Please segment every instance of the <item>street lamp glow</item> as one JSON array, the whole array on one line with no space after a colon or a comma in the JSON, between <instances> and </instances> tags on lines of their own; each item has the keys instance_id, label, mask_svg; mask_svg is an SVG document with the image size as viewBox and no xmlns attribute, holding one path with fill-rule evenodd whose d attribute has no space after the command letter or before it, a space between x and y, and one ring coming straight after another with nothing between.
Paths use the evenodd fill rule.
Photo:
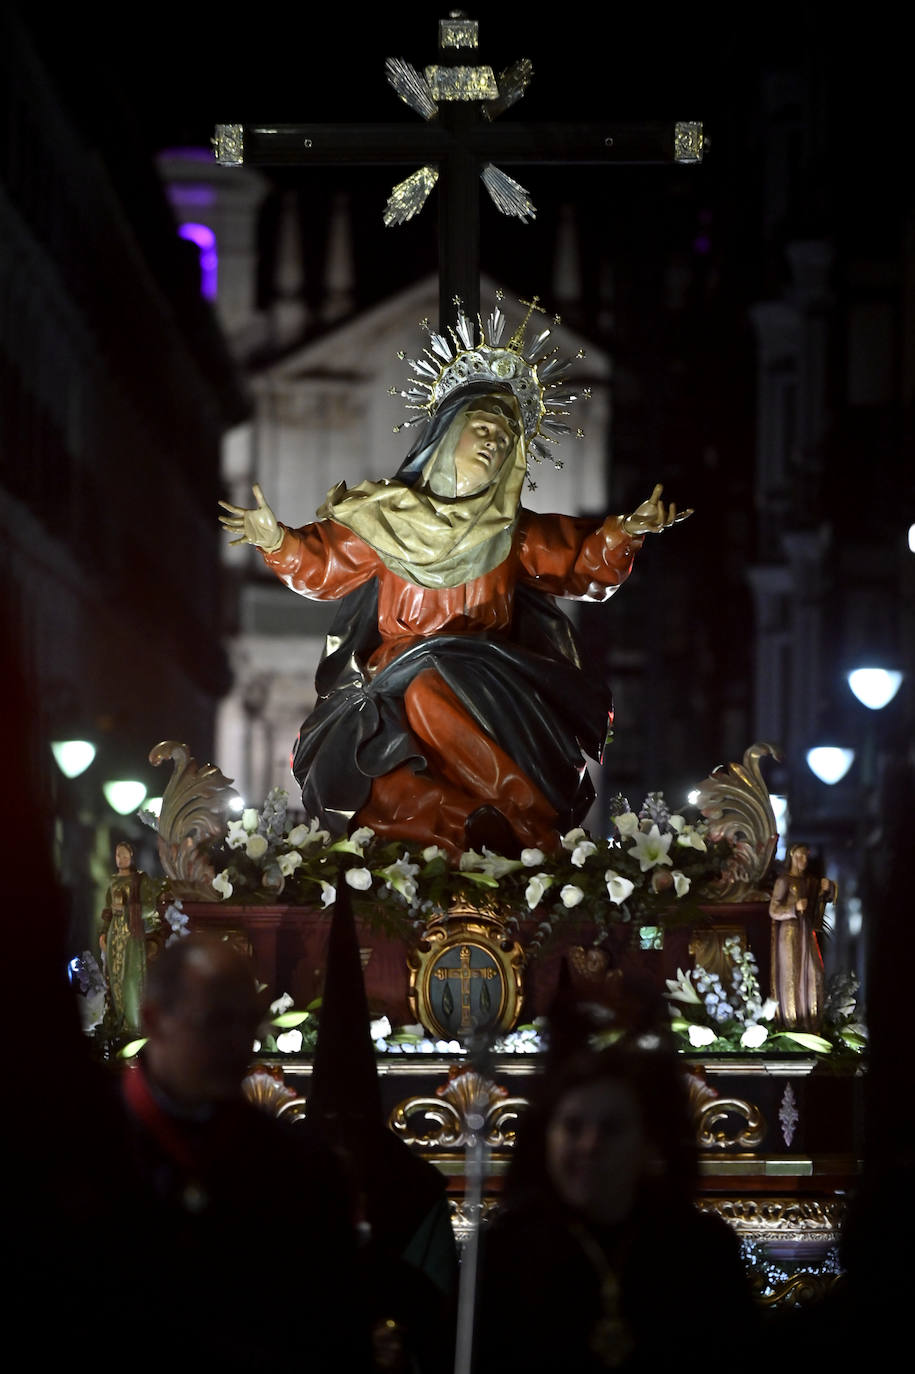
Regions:
<instances>
[{"instance_id":1,"label":"street lamp glow","mask_svg":"<svg viewBox=\"0 0 915 1374\"><path fill-rule=\"evenodd\" d=\"M873 667L862 667L849 673L847 680L852 692L861 703L873 711L883 709L895 696L902 682L903 674L899 671Z\"/></svg>"},{"instance_id":2,"label":"street lamp glow","mask_svg":"<svg viewBox=\"0 0 915 1374\"><path fill-rule=\"evenodd\" d=\"M818 746L807 751L806 758L809 767L819 780L829 785L835 785L845 776L854 760L855 754L854 750L836 746Z\"/></svg>"},{"instance_id":3,"label":"street lamp glow","mask_svg":"<svg viewBox=\"0 0 915 1374\"><path fill-rule=\"evenodd\" d=\"M112 780L103 784L103 792L110 806L120 815L127 815L139 808L147 794L147 788L143 783L135 780Z\"/></svg>"},{"instance_id":4,"label":"street lamp glow","mask_svg":"<svg viewBox=\"0 0 915 1374\"><path fill-rule=\"evenodd\" d=\"M915 553L915 523L909 526L908 535L908 546L911 552Z\"/></svg>"},{"instance_id":5,"label":"street lamp glow","mask_svg":"<svg viewBox=\"0 0 915 1374\"><path fill-rule=\"evenodd\" d=\"M144 810L149 812L158 818L160 815L163 802L162 796L147 797L144 804Z\"/></svg>"},{"instance_id":6,"label":"street lamp glow","mask_svg":"<svg viewBox=\"0 0 915 1374\"><path fill-rule=\"evenodd\" d=\"M67 740L51 742L51 749L56 762L61 772L68 778L72 779L84 773L94 760L96 753L96 746L87 740Z\"/></svg>"}]
</instances>

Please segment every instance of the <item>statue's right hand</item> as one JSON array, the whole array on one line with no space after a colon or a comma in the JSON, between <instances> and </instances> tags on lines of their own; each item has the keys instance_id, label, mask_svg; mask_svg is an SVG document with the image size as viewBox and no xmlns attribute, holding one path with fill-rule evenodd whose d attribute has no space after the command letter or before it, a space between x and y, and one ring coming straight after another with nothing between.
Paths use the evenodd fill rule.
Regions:
<instances>
[{"instance_id":1,"label":"statue's right hand","mask_svg":"<svg viewBox=\"0 0 915 1374\"><path fill-rule=\"evenodd\" d=\"M259 485L254 484L252 489L257 504L255 508L242 508L220 500L219 504L230 514L219 516L220 522L229 532L238 533L239 538L230 539L230 544L250 543L269 553L275 552L283 541L283 531L280 527L273 512L267 503Z\"/></svg>"}]
</instances>

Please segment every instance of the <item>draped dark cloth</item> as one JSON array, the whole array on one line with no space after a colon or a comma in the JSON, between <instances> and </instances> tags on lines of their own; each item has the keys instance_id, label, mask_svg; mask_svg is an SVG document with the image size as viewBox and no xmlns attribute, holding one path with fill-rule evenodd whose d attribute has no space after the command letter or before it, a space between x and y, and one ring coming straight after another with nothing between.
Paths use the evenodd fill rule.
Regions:
<instances>
[{"instance_id":1,"label":"draped dark cloth","mask_svg":"<svg viewBox=\"0 0 915 1374\"><path fill-rule=\"evenodd\" d=\"M612 712L612 697L600 674L583 670L580 646L572 624L551 596L520 584L514 588L511 630L487 634L434 634L418 640L372 676L367 669L368 660L382 642L378 629L378 584L375 578L341 599L315 679L319 703L300 729L291 761L307 813L338 834L368 800L373 780L405 764L420 774L429 766L421 745L407 726L403 705L404 690L418 674L431 667L455 693L472 721L490 736L535 781L558 814L560 828L579 824L590 808L595 795L582 755L600 758ZM474 382L447 397L395 476L395 480L413 486L459 410L474 396L492 395L499 388Z\"/></svg>"}]
</instances>

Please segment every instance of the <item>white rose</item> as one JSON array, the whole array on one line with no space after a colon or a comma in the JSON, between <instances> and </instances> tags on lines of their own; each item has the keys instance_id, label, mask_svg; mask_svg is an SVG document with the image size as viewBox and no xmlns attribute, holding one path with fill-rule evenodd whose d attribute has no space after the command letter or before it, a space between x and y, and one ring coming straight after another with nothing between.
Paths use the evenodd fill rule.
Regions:
<instances>
[{"instance_id":1,"label":"white rose","mask_svg":"<svg viewBox=\"0 0 915 1374\"><path fill-rule=\"evenodd\" d=\"M688 1037L692 1046L696 1048L700 1048L711 1044L717 1037L716 1033L711 1027L700 1025L690 1024L688 1028Z\"/></svg>"},{"instance_id":2,"label":"white rose","mask_svg":"<svg viewBox=\"0 0 915 1374\"><path fill-rule=\"evenodd\" d=\"M259 819L257 810L253 808L245 808L242 814L241 822L245 830L249 834L254 833L257 829Z\"/></svg>"},{"instance_id":3,"label":"white rose","mask_svg":"<svg viewBox=\"0 0 915 1374\"><path fill-rule=\"evenodd\" d=\"M627 812L613 818L613 822L621 836L628 837L633 835L639 830L639 821L637 815L631 812Z\"/></svg>"},{"instance_id":4,"label":"white rose","mask_svg":"<svg viewBox=\"0 0 915 1374\"><path fill-rule=\"evenodd\" d=\"M569 831L561 840L562 847L568 851L572 851L582 841L588 838L586 833L580 826Z\"/></svg>"},{"instance_id":5,"label":"white rose","mask_svg":"<svg viewBox=\"0 0 915 1374\"><path fill-rule=\"evenodd\" d=\"M276 1044L279 1052L285 1054L292 1054L297 1053L301 1050L303 1041L302 1031L296 1029L290 1029L276 1037Z\"/></svg>"},{"instance_id":6,"label":"white rose","mask_svg":"<svg viewBox=\"0 0 915 1374\"><path fill-rule=\"evenodd\" d=\"M261 859L266 852L268 847L268 842L265 836L258 834L250 834L246 844L246 855L253 860Z\"/></svg>"},{"instance_id":7,"label":"white rose","mask_svg":"<svg viewBox=\"0 0 915 1374\"><path fill-rule=\"evenodd\" d=\"M228 877L227 870L223 870L212 879L212 885L215 890L220 893L222 898L226 899L232 895L234 889L232 884Z\"/></svg>"},{"instance_id":8,"label":"white rose","mask_svg":"<svg viewBox=\"0 0 915 1374\"><path fill-rule=\"evenodd\" d=\"M280 855L278 859L278 863L280 870L284 877L290 877L303 860L301 854L296 851L290 851Z\"/></svg>"},{"instance_id":9,"label":"white rose","mask_svg":"<svg viewBox=\"0 0 915 1374\"><path fill-rule=\"evenodd\" d=\"M309 828L303 824L299 824L290 831L288 837L289 844L296 847L300 847L305 844L309 836Z\"/></svg>"},{"instance_id":10,"label":"white rose","mask_svg":"<svg viewBox=\"0 0 915 1374\"><path fill-rule=\"evenodd\" d=\"M768 1031L764 1026L757 1024L752 1024L747 1026L741 1036L740 1041L741 1046L752 1049L758 1048L768 1039Z\"/></svg>"},{"instance_id":11,"label":"white rose","mask_svg":"<svg viewBox=\"0 0 915 1374\"><path fill-rule=\"evenodd\" d=\"M370 1035L372 1040L376 1041L384 1038L391 1034L392 1029L391 1024L387 1016L383 1016L370 1022Z\"/></svg>"},{"instance_id":12,"label":"white rose","mask_svg":"<svg viewBox=\"0 0 915 1374\"><path fill-rule=\"evenodd\" d=\"M370 871L364 868L353 868L346 871L345 877L346 883L355 889L364 891L370 889L372 885L372 875Z\"/></svg>"},{"instance_id":13,"label":"white rose","mask_svg":"<svg viewBox=\"0 0 915 1374\"><path fill-rule=\"evenodd\" d=\"M572 908L578 905L584 898L584 893L582 889L572 884L565 884L561 890L560 895L563 905L567 908Z\"/></svg>"},{"instance_id":14,"label":"white rose","mask_svg":"<svg viewBox=\"0 0 915 1374\"><path fill-rule=\"evenodd\" d=\"M522 850L520 857L522 865L526 867L535 867L542 863L544 859L544 852L537 848L526 848Z\"/></svg>"}]
</instances>

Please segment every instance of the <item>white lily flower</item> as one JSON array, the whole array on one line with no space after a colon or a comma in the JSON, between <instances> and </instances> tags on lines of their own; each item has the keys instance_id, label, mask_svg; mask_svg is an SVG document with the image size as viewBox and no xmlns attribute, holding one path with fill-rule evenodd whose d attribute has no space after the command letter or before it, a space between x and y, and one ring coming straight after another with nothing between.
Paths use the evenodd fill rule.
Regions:
<instances>
[{"instance_id":1,"label":"white lily flower","mask_svg":"<svg viewBox=\"0 0 915 1374\"><path fill-rule=\"evenodd\" d=\"M627 838L634 836L639 832L639 820L637 814L630 812L625 812L620 815L613 817L613 823L622 837Z\"/></svg>"},{"instance_id":2,"label":"white lily flower","mask_svg":"<svg viewBox=\"0 0 915 1374\"><path fill-rule=\"evenodd\" d=\"M372 883L372 873L367 869L365 867L348 869L345 874L345 879L346 883L355 889L363 891L371 889Z\"/></svg>"},{"instance_id":3,"label":"white lily flower","mask_svg":"<svg viewBox=\"0 0 915 1374\"><path fill-rule=\"evenodd\" d=\"M521 853L521 860L522 866L531 868L537 866L543 862L545 857L543 851L538 848L524 848Z\"/></svg>"},{"instance_id":4,"label":"white lily flower","mask_svg":"<svg viewBox=\"0 0 915 1374\"><path fill-rule=\"evenodd\" d=\"M628 853L639 860L641 871L645 872L658 865L671 865L672 861L668 854L673 837L672 833L661 834L655 822L648 832L639 831L632 836L634 842Z\"/></svg>"},{"instance_id":5,"label":"white lily flower","mask_svg":"<svg viewBox=\"0 0 915 1374\"><path fill-rule=\"evenodd\" d=\"M689 1024L687 1031L688 1037L692 1046L696 1048L700 1048L708 1045L718 1038L715 1031L711 1027L694 1024Z\"/></svg>"},{"instance_id":6,"label":"white lily flower","mask_svg":"<svg viewBox=\"0 0 915 1374\"><path fill-rule=\"evenodd\" d=\"M280 1015L293 1007L293 999L288 993L284 993L277 999L270 1004L269 1010L274 1015Z\"/></svg>"},{"instance_id":7,"label":"white lily flower","mask_svg":"<svg viewBox=\"0 0 915 1374\"><path fill-rule=\"evenodd\" d=\"M439 858L447 859L448 856L446 851L438 845L431 845L422 850L422 855L423 861L428 864Z\"/></svg>"},{"instance_id":8,"label":"white lily flower","mask_svg":"<svg viewBox=\"0 0 915 1374\"><path fill-rule=\"evenodd\" d=\"M370 1022L370 1036L373 1041L384 1039L391 1034L392 1030L391 1024L387 1016L383 1016Z\"/></svg>"},{"instance_id":9,"label":"white lily flower","mask_svg":"<svg viewBox=\"0 0 915 1374\"><path fill-rule=\"evenodd\" d=\"M229 879L227 870L223 870L212 879L212 886L220 895L224 900L231 896L234 890L233 885Z\"/></svg>"},{"instance_id":10,"label":"white lily flower","mask_svg":"<svg viewBox=\"0 0 915 1374\"><path fill-rule=\"evenodd\" d=\"M263 857L268 848L268 842L265 836L258 834L250 834L246 842L245 849L248 857L255 861Z\"/></svg>"},{"instance_id":11,"label":"white lily flower","mask_svg":"<svg viewBox=\"0 0 915 1374\"><path fill-rule=\"evenodd\" d=\"M533 876L527 886L525 893L525 898L530 909L534 909L539 903L545 893L553 884L553 878L545 873L541 873Z\"/></svg>"},{"instance_id":12,"label":"white lily flower","mask_svg":"<svg viewBox=\"0 0 915 1374\"><path fill-rule=\"evenodd\" d=\"M665 995L669 1000L699 1005L703 1005L701 999L697 994L689 973L678 968L676 980L666 979L668 991Z\"/></svg>"},{"instance_id":13,"label":"white lily flower","mask_svg":"<svg viewBox=\"0 0 915 1374\"><path fill-rule=\"evenodd\" d=\"M679 870L672 870L671 876L673 880L675 892L678 898L684 896L689 890L691 883L691 879Z\"/></svg>"},{"instance_id":14,"label":"white lily flower","mask_svg":"<svg viewBox=\"0 0 915 1374\"><path fill-rule=\"evenodd\" d=\"M459 861L459 871L472 871L481 870L485 867L486 861L485 855L472 850L462 852Z\"/></svg>"},{"instance_id":15,"label":"white lily flower","mask_svg":"<svg viewBox=\"0 0 915 1374\"><path fill-rule=\"evenodd\" d=\"M331 837L328 831L320 828L316 818L312 818L307 825L303 824L296 825L289 833L287 842L297 848L302 848L316 844L329 845Z\"/></svg>"},{"instance_id":16,"label":"white lily flower","mask_svg":"<svg viewBox=\"0 0 915 1374\"><path fill-rule=\"evenodd\" d=\"M758 1048L768 1039L768 1032L765 1026L757 1024L752 1024L747 1026L740 1038L740 1043L742 1047L754 1049Z\"/></svg>"},{"instance_id":17,"label":"white lily flower","mask_svg":"<svg viewBox=\"0 0 915 1374\"><path fill-rule=\"evenodd\" d=\"M569 831L561 840L561 844L564 849L568 851L573 851L580 842L588 839L587 833L580 827L576 827Z\"/></svg>"},{"instance_id":18,"label":"white lily flower","mask_svg":"<svg viewBox=\"0 0 915 1374\"><path fill-rule=\"evenodd\" d=\"M228 822L227 830L226 843L227 847L231 849L236 849L244 847L247 841L248 833L245 829L242 819L233 819Z\"/></svg>"},{"instance_id":19,"label":"white lily flower","mask_svg":"<svg viewBox=\"0 0 915 1374\"><path fill-rule=\"evenodd\" d=\"M254 808L245 808L242 813L241 824L248 835L252 834L257 830L259 819L258 811Z\"/></svg>"},{"instance_id":20,"label":"white lily flower","mask_svg":"<svg viewBox=\"0 0 915 1374\"><path fill-rule=\"evenodd\" d=\"M584 893L581 888L573 884L566 884L561 888L560 896L564 906L569 909L573 908L582 902L584 898Z\"/></svg>"},{"instance_id":21,"label":"white lily flower","mask_svg":"<svg viewBox=\"0 0 915 1374\"><path fill-rule=\"evenodd\" d=\"M416 875L420 872L419 866L410 862L406 851L402 857L391 864L379 870L379 876L383 877L387 887L400 893L409 902L413 901L417 893Z\"/></svg>"},{"instance_id":22,"label":"white lily flower","mask_svg":"<svg viewBox=\"0 0 915 1374\"><path fill-rule=\"evenodd\" d=\"M290 877L298 866L303 862L302 855L296 850L292 850L278 855L278 864L280 871L284 877Z\"/></svg>"},{"instance_id":23,"label":"white lily flower","mask_svg":"<svg viewBox=\"0 0 915 1374\"><path fill-rule=\"evenodd\" d=\"M350 839L353 844L363 848L375 837L375 831L369 827L360 827L352 832Z\"/></svg>"},{"instance_id":24,"label":"white lily flower","mask_svg":"<svg viewBox=\"0 0 915 1374\"><path fill-rule=\"evenodd\" d=\"M597 845L589 840L583 840L576 845L572 852L570 861L572 865L581 868L585 866L586 859L597 852Z\"/></svg>"},{"instance_id":25,"label":"white lily flower","mask_svg":"<svg viewBox=\"0 0 915 1374\"><path fill-rule=\"evenodd\" d=\"M277 1049L280 1053L287 1054L297 1053L301 1050L303 1041L302 1031L294 1028L277 1035L276 1040Z\"/></svg>"},{"instance_id":26,"label":"white lily flower","mask_svg":"<svg viewBox=\"0 0 915 1374\"><path fill-rule=\"evenodd\" d=\"M609 897L612 902L619 905L629 897L635 888L633 882L611 869L605 871L605 880Z\"/></svg>"},{"instance_id":27,"label":"white lily flower","mask_svg":"<svg viewBox=\"0 0 915 1374\"><path fill-rule=\"evenodd\" d=\"M336 901L336 887L322 879L320 881L321 885L322 905L325 909Z\"/></svg>"}]
</instances>

